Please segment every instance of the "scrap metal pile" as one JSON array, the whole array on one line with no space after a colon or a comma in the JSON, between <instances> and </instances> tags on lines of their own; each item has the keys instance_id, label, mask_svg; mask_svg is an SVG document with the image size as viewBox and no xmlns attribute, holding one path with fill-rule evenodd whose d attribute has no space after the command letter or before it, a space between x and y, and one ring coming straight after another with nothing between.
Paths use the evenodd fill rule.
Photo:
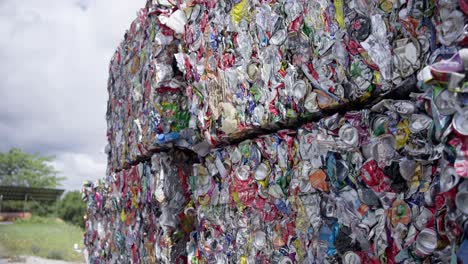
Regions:
<instances>
[{"instance_id":1,"label":"scrap metal pile","mask_svg":"<svg viewBox=\"0 0 468 264\"><path fill-rule=\"evenodd\" d=\"M84 238L90 263L454 263L468 260L468 94L467 82L468 64L467 1L439 1L315 1L266 1L246 0L224 1L162 1L148 1L125 35L110 64L108 114L108 171L105 180L83 185L83 196L88 205Z\"/></svg>"}]
</instances>

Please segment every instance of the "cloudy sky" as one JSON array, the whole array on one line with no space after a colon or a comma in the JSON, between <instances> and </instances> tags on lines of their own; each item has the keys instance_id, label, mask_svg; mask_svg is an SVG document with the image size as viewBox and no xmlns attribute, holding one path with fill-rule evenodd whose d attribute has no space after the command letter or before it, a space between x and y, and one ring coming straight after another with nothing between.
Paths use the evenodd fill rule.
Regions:
<instances>
[{"instance_id":1,"label":"cloudy sky","mask_svg":"<svg viewBox=\"0 0 468 264\"><path fill-rule=\"evenodd\" d=\"M104 150L106 143L105 133L106 127L105 117L107 94L108 63L113 53L137 12L145 4L144 0L0 0L0 151L6 151L12 147L19 147L28 152L56 156L55 166L67 180L62 184L65 189L79 189L83 180L89 179L93 180L104 176L106 165Z\"/></svg>"}]
</instances>

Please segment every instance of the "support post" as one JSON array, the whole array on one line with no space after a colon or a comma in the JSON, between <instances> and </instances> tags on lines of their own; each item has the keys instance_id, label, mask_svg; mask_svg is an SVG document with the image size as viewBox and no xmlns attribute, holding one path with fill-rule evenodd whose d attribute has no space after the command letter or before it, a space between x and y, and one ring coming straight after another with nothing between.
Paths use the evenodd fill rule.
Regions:
<instances>
[{"instance_id":1,"label":"support post","mask_svg":"<svg viewBox=\"0 0 468 264\"><path fill-rule=\"evenodd\" d=\"M26 204L28 196L27 192L25 195L25 198L23 206L23 216L25 214L26 210Z\"/></svg>"}]
</instances>

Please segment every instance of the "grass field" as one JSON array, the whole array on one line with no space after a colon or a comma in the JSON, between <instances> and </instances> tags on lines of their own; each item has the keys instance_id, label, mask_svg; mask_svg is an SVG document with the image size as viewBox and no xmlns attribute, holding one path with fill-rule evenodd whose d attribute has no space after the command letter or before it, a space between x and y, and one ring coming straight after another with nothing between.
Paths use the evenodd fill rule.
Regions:
<instances>
[{"instance_id":1,"label":"grass field","mask_svg":"<svg viewBox=\"0 0 468 264\"><path fill-rule=\"evenodd\" d=\"M82 254L78 253L73 250L73 246L76 242L82 249L82 237L83 231L78 227L65 223L59 219L41 218L31 219L33 220L17 222L9 225L0 225L0 245L3 249L3 254L9 257L24 255L38 256L45 258L58 259L72 261L84 261Z\"/></svg>"}]
</instances>

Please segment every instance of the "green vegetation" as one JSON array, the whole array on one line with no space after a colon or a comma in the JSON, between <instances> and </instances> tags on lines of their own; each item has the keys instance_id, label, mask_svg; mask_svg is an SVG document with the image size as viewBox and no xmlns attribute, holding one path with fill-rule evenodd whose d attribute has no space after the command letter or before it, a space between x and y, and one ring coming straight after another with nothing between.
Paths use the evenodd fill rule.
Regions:
<instances>
[{"instance_id":1,"label":"green vegetation","mask_svg":"<svg viewBox=\"0 0 468 264\"><path fill-rule=\"evenodd\" d=\"M31 213L36 216L47 217L51 217L55 216L56 206L56 201L51 202L43 201L39 202L32 200L28 200L25 207L26 211ZM25 204L24 201L2 201L2 212L22 212Z\"/></svg>"},{"instance_id":2,"label":"green vegetation","mask_svg":"<svg viewBox=\"0 0 468 264\"><path fill-rule=\"evenodd\" d=\"M78 191L68 192L60 201L45 202L27 201L25 205L23 201L2 201L2 211L23 211L24 207L33 214L33 218L28 220L20 220L10 225L0 225L0 241L1 253L8 256L31 255L47 258L74 261L83 261L83 254L74 251L73 247L76 242L82 248L82 238L84 223L83 217L86 207ZM53 157L48 157L37 154L28 154L17 148L13 148L7 152L0 152L0 185L9 186L19 186L43 188L56 188L64 178L56 176L58 172L52 165ZM59 219L54 217L59 217L64 220Z\"/></svg>"},{"instance_id":3,"label":"green vegetation","mask_svg":"<svg viewBox=\"0 0 468 264\"><path fill-rule=\"evenodd\" d=\"M57 177L58 170L57 172L51 163L55 159L52 157L42 156L38 154L29 154L17 148L13 148L6 152L0 152L0 185L7 186L19 186L43 188L54 188L60 185L60 182L65 178L61 177ZM55 210L55 202L43 202L39 203L35 201L28 201L26 204L26 209L35 215L44 216L49 216L53 214ZM24 201L2 201L2 211L16 212L23 211Z\"/></svg>"},{"instance_id":4,"label":"green vegetation","mask_svg":"<svg viewBox=\"0 0 468 264\"><path fill-rule=\"evenodd\" d=\"M73 224L84 228L84 220L83 216L85 215L86 209L86 204L83 202L80 191L72 191L66 193L62 200L61 199L58 205L58 216L62 219Z\"/></svg>"},{"instance_id":5,"label":"green vegetation","mask_svg":"<svg viewBox=\"0 0 468 264\"><path fill-rule=\"evenodd\" d=\"M0 153L0 185L9 186L7 185L45 188L56 188L64 178L57 177L57 172L51 164L54 158L50 157L42 156L38 154L28 154L17 148L11 148L8 152Z\"/></svg>"},{"instance_id":6,"label":"green vegetation","mask_svg":"<svg viewBox=\"0 0 468 264\"><path fill-rule=\"evenodd\" d=\"M18 221L10 225L0 225L0 243L8 256L29 255L33 255L45 258L61 259L69 261L84 261L82 254L74 251L73 247L76 242L82 249L82 239L83 229L69 224L57 219L37 217L28 220Z\"/></svg>"}]
</instances>

